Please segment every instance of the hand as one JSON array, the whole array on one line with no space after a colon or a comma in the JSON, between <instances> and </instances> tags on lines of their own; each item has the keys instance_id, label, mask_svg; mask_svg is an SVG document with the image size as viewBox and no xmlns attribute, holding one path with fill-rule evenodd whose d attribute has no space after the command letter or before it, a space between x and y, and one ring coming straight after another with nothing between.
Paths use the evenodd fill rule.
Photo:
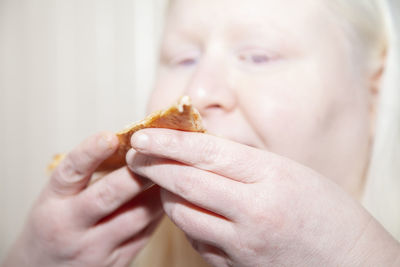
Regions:
<instances>
[{"instance_id":1,"label":"hand","mask_svg":"<svg viewBox=\"0 0 400 267\"><path fill-rule=\"evenodd\" d=\"M133 149L127 153L128 165L132 171L150 179L162 188L161 197L165 212L186 234L196 250L210 263L216 266L381 266L393 263L400 250L398 244L363 208L336 185L313 171L288 159L244 145L205 134L192 133L161 129L148 129L137 132L132 138Z\"/></svg>"},{"instance_id":2,"label":"hand","mask_svg":"<svg viewBox=\"0 0 400 267\"><path fill-rule=\"evenodd\" d=\"M110 133L100 133L86 140L66 157L54 171L50 181L33 207L24 229L5 262L5 266L126 266L144 245L149 236L162 216L162 210L157 186L150 187L151 182L134 174L126 167L111 172L89 187L88 183L96 167L116 150L118 143L116 136Z\"/></svg>"}]
</instances>

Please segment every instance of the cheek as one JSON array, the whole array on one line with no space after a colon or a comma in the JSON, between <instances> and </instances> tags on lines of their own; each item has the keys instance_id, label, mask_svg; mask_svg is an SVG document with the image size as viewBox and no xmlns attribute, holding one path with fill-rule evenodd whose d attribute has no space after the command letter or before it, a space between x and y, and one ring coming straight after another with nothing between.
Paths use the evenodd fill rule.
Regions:
<instances>
[{"instance_id":1,"label":"cheek","mask_svg":"<svg viewBox=\"0 0 400 267\"><path fill-rule=\"evenodd\" d=\"M345 179L350 175L357 176L362 172L367 154L369 137L368 135L369 127L368 96L367 89L356 83L350 82L343 75L339 82L333 77L323 76L319 77L299 73L290 79L281 75L277 80L266 83L251 84L251 88L260 88L247 95L240 96L244 99L243 109L255 129L262 137L268 150L287 157L312 168L328 177L336 180ZM339 184L346 184L342 180Z\"/></svg>"},{"instance_id":2,"label":"cheek","mask_svg":"<svg viewBox=\"0 0 400 267\"><path fill-rule=\"evenodd\" d=\"M240 90L242 103L242 108L256 130L263 138L271 151L284 155L289 153L299 141L300 136L312 135L312 131L321 126L323 119L322 113L327 111L321 110L321 92L311 85L309 77L298 73L285 70L284 72L271 75L266 79L262 77L241 82L242 88L252 88L252 90L247 89Z\"/></svg>"}]
</instances>

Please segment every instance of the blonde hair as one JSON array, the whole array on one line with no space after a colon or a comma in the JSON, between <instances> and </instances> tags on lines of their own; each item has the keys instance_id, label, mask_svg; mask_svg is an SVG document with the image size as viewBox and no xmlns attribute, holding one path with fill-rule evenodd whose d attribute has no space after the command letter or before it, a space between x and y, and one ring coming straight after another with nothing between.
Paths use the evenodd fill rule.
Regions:
<instances>
[{"instance_id":1,"label":"blonde hair","mask_svg":"<svg viewBox=\"0 0 400 267\"><path fill-rule=\"evenodd\" d=\"M372 215L376 217L387 230L400 241L400 70L399 35L399 23L394 21L396 10L386 1L367 1L356 1L362 3L373 2L377 10L369 10L376 13L378 9L381 12L383 21L377 25L383 25L385 28L374 27L374 23L378 23L376 19L371 21L371 30L377 31L376 35L380 35L382 32L386 34L387 47L386 48L387 54L385 67L380 90L380 98L378 106L375 135L367 178L362 202Z\"/></svg>"},{"instance_id":2,"label":"blonde hair","mask_svg":"<svg viewBox=\"0 0 400 267\"><path fill-rule=\"evenodd\" d=\"M351 37L356 39L364 56L380 56L383 49L386 53L386 60L382 77L377 114L375 134L373 140L369 167L367 172L364 192L361 202L378 221L395 237L400 241L400 70L399 37L395 35L400 29L396 28L394 11L386 0L327 0L327 6L335 12L344 17L350 27L346 28ZM149 244L135 261L134 266L190 266L197 267L208 266L192 248L181 231L174 226L167 218L159 228Z\"/></svg>"},{"instance_id":3,"label":"blonde hair","mask_svg":"<svg viewBox=\"0 0 400 267\"><path fill-rule=\"evenodd\" d=\"M386 57L379 90L379 100L377 106L375 128L375 133L373 139L369 166L367 171L364 191L361 201L364 206L393 236L400 240L400 79L399 28L399 22L395 22L395 8L386 0L365 0L361 1L335 0L329 0L328 6L345 18L350 26L350 34L361 45L362 55L375 61L385 53Z\"/></svg>"}]
</instances>

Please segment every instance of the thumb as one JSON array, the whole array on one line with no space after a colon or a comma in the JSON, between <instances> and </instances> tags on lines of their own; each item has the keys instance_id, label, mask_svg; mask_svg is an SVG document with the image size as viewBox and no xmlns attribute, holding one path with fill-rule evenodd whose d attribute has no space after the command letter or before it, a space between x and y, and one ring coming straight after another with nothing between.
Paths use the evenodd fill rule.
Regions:
<instances>
[{"instance_id":1,"label":"thumb","mask_svg":"<svg viewBox=\"0 0 400 267\"><path fill-rule=\"evenodd\" d=\"M65 158L53 172L50 179L49 188L52 192L62 196L76 194L85 188L89 180L93 173L100 164L104 160L113 154L118 147L118 138L113 133L107 132L102 132L89 137L68 154Z\"/></svg>"}]
</instances>

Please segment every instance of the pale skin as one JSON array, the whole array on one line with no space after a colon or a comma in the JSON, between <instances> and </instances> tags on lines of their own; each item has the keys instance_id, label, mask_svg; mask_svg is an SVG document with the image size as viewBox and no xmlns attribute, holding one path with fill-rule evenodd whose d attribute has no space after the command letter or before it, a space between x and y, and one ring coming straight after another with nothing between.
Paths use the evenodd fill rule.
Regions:
<instances>
[{"instance_id":1,"label":"pale skin","mask_svg":"<svg viewBox=\"0 0 400 267\"><path fill-rule=\"evenodd\" d=\"M90 138L77 147L57 169L32 210L24 230L5 262L5 266L126 266L145 244L164 212L184 231L196 250L213 266L399 266L400 245L385 230L357 201L362 192L373 132L373 113L380 62L363 67L371 62L353 55L349 38L335 22L336 18L324 9L320 1L218 0L176 0L169 11L163 44L158 79L149 107L150 111L160 109L184 94L190 96L202 115L208 134L191 133L162 129L141 130L132 137L132 148L127 155L127 167L112 172L91 186L87 186L89 178L98 164L116 149L118 139L110 133L102 133ZM158 185L146 190L152 182Z\"/></svg>"},{"instance_id":2,"label":"pale skin","mask_svg":"<svg viewBox=\"0 0 400 267\"><path fill-rule=\"evenodd\" d=\"M111 172L95 183L88 187L89 179L98 165L106 158L114 152L118 144L118 139L113 133L103 132L90 137L73 150L52 174L50 182L44 189L32 209L22 233L6 259L3 266L127 266L144 245L157 225L163 214L160 202L159 188L155 187L146 190L151 184L148 180L141 178L134 174L126 167Z\"/></svg>"}]
</instances>

